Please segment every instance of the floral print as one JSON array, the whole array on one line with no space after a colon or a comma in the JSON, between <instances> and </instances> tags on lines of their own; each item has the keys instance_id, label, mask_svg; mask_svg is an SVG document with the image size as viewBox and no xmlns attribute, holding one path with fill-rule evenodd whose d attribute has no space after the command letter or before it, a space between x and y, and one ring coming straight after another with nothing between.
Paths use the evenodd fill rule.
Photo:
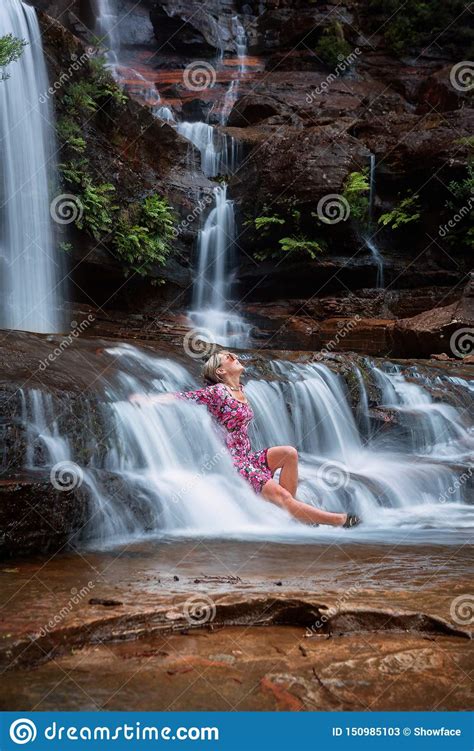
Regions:
<instances>
[{"instance_id":1,"label":"floral print","mask_svg":"<svg viewBox=\"0 0 474 751\"><path fill-rule=\"evenodd\" d=\"M265 483L272 478L272 473L268 465L267 458L268 447L253 453L248 435L248 427L254 415L251 405L243 403L231 396L224 384L213 384L195 391L181 392L174 393L177 398L187 399L205 405L210 413L224 430L224 439L232 458L233 463L237 470L250 484L256 493L260 493Z\"/></svg>"}]
</instances>

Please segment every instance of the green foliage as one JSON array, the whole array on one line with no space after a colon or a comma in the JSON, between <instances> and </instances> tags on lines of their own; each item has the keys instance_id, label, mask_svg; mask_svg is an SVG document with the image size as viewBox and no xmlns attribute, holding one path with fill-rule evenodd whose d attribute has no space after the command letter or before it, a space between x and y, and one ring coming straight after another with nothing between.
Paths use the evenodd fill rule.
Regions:
<instances>
[{"instance_id":1,"label":"green foliage","mask_svg":"<svg viewBox=\"0 0 474 751\"><path fill-rule=\"evenodd\" d=\"M114 220L114 216L113 212L119 208L113 203L115 196L115 187L108 183L102 183L95 185L89 175L85 175L82 184L82 192L79 197L83 208L83 216L77 220L76 224L79 229L85 228L92 236L96 240L100 240L106 236L111 232Z\"/></svg>"},{"instance_id":2,"label":"green foliage","mask_svg":"<svg viewBox=\"0 0 474 751\"><path fill-rule=\"evenodd\" d=\"M266 230L272 225L278 224L279 225L285 224L285 220L277 215L272 216L261 216L257 217L253 220L254 222L255 229L260 230Z\"/></svg>"},{"instance_id":3,"label":"green foliage","mask_svg":"<svg viewBox=\"0 0 474 751\"><path fill-rule=\"evenodd\" d=\"M88 66L92 76L73 81L68 86L62 100L66 107L69 116L78 119L95 114L106 100L111 100L118 104L122 104L127 101L127 97L117 85L106 69L102 60L98 59L91 59Z\"/></svg>"},{"instance_id":4,"label":"green foliage","mask_svg":"<svg viewBox=\"0 0 474 751\"><path fill-rule=\"evenodd\" d=\"M384 226L387 226L394 230L409 223L416 222L420 219L420 213L419 198L418 194L414 194L408 196L401 200L399 204L390 211L383 214L379 217L378 222Z\"/></svg>"},{"instance_id":5,"label":"green foliage","mask_svg":"<svg viewBox=\"0 0 474 751\"><path fill-rule=\"evenodd\" d=\"M454 143L456 144L468 146L469 149L474 149L474 135L472 136L468 136L455 139Z\"/></svg>"},{"instance_id":6,"label":"green foliage","mask_svg":"<svg viewBox=\"0 0 474 751\"><path fill-rule=\"evenodd\" d=\"M332 25L325 29L316 46L315 51L319 58L329 67L334 68L341 62L350 55L352 50L350 44L345 40L342 27L340 23L336 21Z\"/></svg>"},{"instance_id":7,"label":"green foliage","mask_svg":"<svg viewBox=\"0 0 474 751\"><path fill-rule=\"evenodd\" d=\"M171 207L166 199L155 194L146 198L139 204L133 204L121 213L114 236L114 247L120 257L124 259L137 272L144 275L153 264L165 265L172 248L171 242L174 236L175 217Z\"/></svg>"},{"instance_id":8,"label":"green foliage","mask_svg":"<svg viewBox=\"0 0 474 751\"><path fill-rule=\"evenodd\" d=\"M11 63L19 59L23 52L24 47L27 45L27 41L18 39L11 34L9 34L0 38L0 68L3 69ZM0 74L0 81L9 79L9 75L4 69Z\"/></svg>"},{"instance_id":9,"label":"green foliage","mask_svg":"<svg viewBox=\"0 0 474 751\"><path fill-rule=\"evenodd\" d=\"M87 144L80 127L75 121L69 118L64 117L57 121L57 130L59 139L62 145L68 147L73 152L80 154L82 154L86 149Z\"/></svg>"},{"instance_id":10,"label":"green foliage","mask_svg":"<svg viewBox=\"0 0 474 751\"><path fill-rule=\"evenodd\" d=\"M309 255L311 259L315 259L318 253L323 252L323 248L320 242L308 239L305 235L298 235L300 236L285 237L280 239L279 242L282 250L286 253L305 253Z\"/></svg>"},{"instance_id":11,"label":"green foliage","mask_svg":"<svg viewBox=\"0 0 474 751\"><path fill-rule=\"evenodd\" d=\"M58 137L61 142L65 159L60 168L63 180L71 189L80 210L75 221L76 228L87 232L94 240L104 242L113 253L125 261L127 267L143 275L147 274L151 266L165 263L171 251L176 217L166 199L154 194L121 210L117 204L115 186L94 176L96 171L85 154L88 149L88 134L87 121L110 99L120 105L128 99L117 86L104 66L103 60L93 59L89 62L89 76L70 82L62 98L62 104L67 113L58 121Z\"/></svg>"},{"instance_id":12,"label":"green foliage","mask_svg":"<svg viewBox=\"0 0 474 751\"><path fill-rule=\"evenodd\" d=\"M456 208L457 203L469 200L474 193L474 162L470 162L467 166L466 176L461 180L454 180L449 183L448 187L453 196L457 199L456 205L451 201L449 201L447 205L451 208Z\"/></svg>"},{"instance_id":13,"label":"green foliage","mask_svg":"<svg viewBox=\"0 0 474 751\"><path fill-rule=\"evenodd\" d=\"M61 173L65 181L74 187L74 194L81 209L75 222L77 228L86 230L96 241L103 240L112 230L114 219L114 213L118 208L114 203L115 187L108 183L95 183L88 171L88 163L86 159L59 165Z\"/></svg>"},{"instance_id":14,"label":"green foliage","mask_svg":"<svg viewBox=\"0 0 474 751\"><path fill-rule=\"evenodd\" d=\"M254 227L257 232L257 243L260 247L253 254L256 259L261 261L271 258L281 258L282 253L287 256L291 254L306 254L313 260L323 249L324 243L317 239L308 237L302 230L303 219L301 210L296 206L296 199L290 197L281 208L281 213L271 213L268 206L262 206L263 215L254 218L246 224ZM281 237L280 227L285 225L285 236Z\"/></svg>"},{"instance_id":15,"label":"green foliage","mask_svg":"<svg viewBox=\"0 0 474 751\"><path fill-rule=\"evenodd\" d=\"M382 29L386 42L395 54L402 55L412 50L417 50L436 41L436 48L445 48L448 52L455 53L461 50L469 57L470 49L472 52L473 32L468 22L469 10L464 0L408 0L369 0L368 6L369 20L373 32Z\"/></svg>"},{"instance_id":16,"label":"green foliage","mask_svg":"<svg viewBox=\"0 0 474 751\"><path fill-rule=\"evenodd\" d=\"M348 202L350 209L352 218L362 223L367 222L369 205L369 192L370 188L369 181L369 169L365 168L361 171L356 171L349 174L346 179L343 186L342 195Z\"/></svg>"},{"instance_id":17,"label":"green foliage","mask_svg":"<svg viewBox=\"0 0 474 751\"><path fill-rule=\"evenodd\" d=\"M450 230L446 237L447 243L457 249L463 246L473 251L474 245L474 162L470 162L467 166L465 177L459 180L454 180L449 183L448 188L455 201L450 199L446 202L446 206L455 217L460 217L461 219L457 219L454 227L450 227ZM448 217L452 220L452 216Z\"/></svg>"},{"instance_id":18,"label":"green foliage","mask_svg":"<svg viewBox=\"0 0 474 751\"><path fill-rule=\"evenodd\" d=\"M140 203L136 203L121 211L116 204L116 189L111 183L95 183L89 171L89 164L85 158L59 165L64 181L73 187L75 197L80 210L74 224L78 229L85 230L95 241L105 241L110 248L134 270L141 274L146 275L152 265L161 265L165 264L171 252L176 218L167 200L155 194L148 196Z\"/></svg>"}]
</instances>

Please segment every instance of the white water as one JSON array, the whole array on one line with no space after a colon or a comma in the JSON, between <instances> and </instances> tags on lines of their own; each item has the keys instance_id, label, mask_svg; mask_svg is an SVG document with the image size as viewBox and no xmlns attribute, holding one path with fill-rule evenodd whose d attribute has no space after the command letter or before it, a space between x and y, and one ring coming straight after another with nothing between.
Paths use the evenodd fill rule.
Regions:
<instances>
[{"instance_id":1,"label":"white water","mask_svg":"<svg viewBox=\"0 0 474 751\"><path fill-rule=\"evenodd\" d=\"M381 288L385 287L384 276L384 260L375 239L375 233L373 233L373 209L375 194L375 173L376 163L375 154L370 154L369 181L369 204L368 233L362 237L373 258L375 264L377 268L376 287Z\"/></svg>"},{"instance_id":2,"label":"white water","mask_svg":"<svg viewBox=\"0 0 474 751\"><path fill-rule=\"evenodd\" d=\"M212 126L202 121L192 122L183 121L176 124L177 131L200 151L200 166L203 173L210 178L220 175L230 175L237 169L240 159L240 150L236 141L231 137L220 133Z\"/></svg>"},{"instance_id":3,"label":"white water","mask_svg":"<svg viewBox=\"0 0 474 751\"><path fill-rule=\"evenodd\" d=\"M469 484L474 446L474 436L459 412L445 404L435 405L424 388L405 380L396 368L373 369L382 389L382 397L402 420L402 426L373 424L368 443L358 428L347 398L347 387L340 377L321 364L304 365L278 361L269 364L275 381L249 380L246 391L257 416L251 434L254 448L285 443L299 447L301 464L299 498L329 510L361 513L365 524L353 531L322 527L311 529L294 521L285 512L257 497L235 471L206 408L182 401L139 407L127 401L128 394L186 390L197 386L184 368L171 360L149 356L128 344L106 351L117 360L118 371L105 387L102 416L106 439L102 440L97 418L83 429L90 459L84 465L84 448L78 448L74 436L60 432L56 416L64 413L51 397L35 390L25 397L24 420L30 426L28 461L30 467L71 460L79 463L93 502L86 538L105 544L148 535L314 541L332 539L342 541L378 541L393 544L424 542L457 544L468 539L474 527L474 509ZM106 471L120 478L119 489L110 489L103 476ZM41 446L47 457L41 462L37 457ZM403 425L409 407L410 421Z\"/></svg>"},{"instance_id":4,"label":"white water","mask_svg":"<svg viewBox=\"0 0 474 751\"><path fill-rule=\"evenodd\" d=\"M373 258L374 263L377 267L376 286L378 288L382 288L385 286L384 275L384 260L382 255L373 237L367 235L363 237L365 243Z\"/></svg>"},{"instance_id":5,"label":"white water","mask_svg":"<svg viewBox=\"0 0 474 751\"><path fill-rule=\"evenodd\" d=\"M246 71L247 41L245 30L237 16L234 16L232 20L233 34L235 41L237 56L239 60L238 76L231 81L227 90L221 110L220 119L220 123L223 127L226 125L230 114L234 105L238 99L240 86L240 79Z\"/></svg>"},{"instance_id":6,"label":"white water","mask_svg":"<svg viewBox=\"0 0 474 751\"><path fill-rule=\"evenodd\" d=\"M56 186L53 114L47 95L49 84L36 14L33 8L16 0L2 0L0 7L0 36L11 34L28 42L20 59L8 66L9 79L0 83L0 327L41 332L56 332L61 330L60 295L59 286L62 278L59 255L56 251L53 235L53 226L50 214L50 190Z\"/></svg>"},{"instance_id":7,"label":"white water","mask_svg":"<svg viewBox=\"0 0 474 751\"><path fill-rule=\"evenodd\" d=\"M94 32L98 39L101 46L105 48L107 60L112 71L114 74L119 60L118 56L120 48L119 22L115 0L94 0L95 12L95 23Z\"/></svg>"},{"instance_id":8,"label":"white water","mask_svg":"<svg viewBox=\"0 0 474 751\"><path fill-rule=\"evenodd\" d=\"M193 293L193 308L188 314L195 328L202 332L202 339L227 346L244 347L248 342L251 328L231 306L232 275L234 259L235 219L233 202L227 198L227 186L224 184L214 189L215 199L215 207L211 210L199 235L198 242L198 263Z\"/></svg>"}]
</instances>

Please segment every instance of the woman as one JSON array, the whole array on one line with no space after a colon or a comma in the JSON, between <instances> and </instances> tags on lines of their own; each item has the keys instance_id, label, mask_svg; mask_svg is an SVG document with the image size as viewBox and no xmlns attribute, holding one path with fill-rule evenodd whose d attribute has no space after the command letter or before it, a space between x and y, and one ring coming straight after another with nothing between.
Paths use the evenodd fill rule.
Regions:
<instances>
[{"instance_id":1,"label":"woman","mask_svg":"<svg viewBox=\"0 0 474 751\"><path fill-rule=\"evenodd\" d=\"M205 405L211 414L225 430L225 441L237 470L250 484L256 493L268 500L284 508L297 519L308 524L323 524L346 527L355 527L361 522L355 515L323 511L300 501L295 498L298 481L298 455L296 449L290 446L277 446L253 452L248 435L248 426L254 416L253 410L246 398L240 378L244 368L235 354L224 351L211 355L205 364L203 372L204 378L210 385L204 388L194 391L148 396L137 394L131 396L130 400L138 404L145 403L166 402L175 398L188 399ZM272 477L277 469L281 470L278 484Z\"/></svg>"}]
</instances>

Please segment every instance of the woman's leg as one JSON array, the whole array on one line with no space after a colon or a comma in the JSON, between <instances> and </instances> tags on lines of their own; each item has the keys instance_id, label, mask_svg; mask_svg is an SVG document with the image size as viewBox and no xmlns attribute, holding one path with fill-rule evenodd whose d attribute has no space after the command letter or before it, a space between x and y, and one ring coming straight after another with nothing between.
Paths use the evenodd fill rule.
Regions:
<instances>
[{"instance_id":1,"label":"woman's leg","mask_svg":"<svg viewBox=\"0 0 474 751\"><path fill-rule=\"evenodd\" d=\"M324 524L336 526L342 526L347 518L347 513L336 513L324 511L297 500L283 487L274 480L268 480L262 488L262 495L268 500L286 509L297 519L307 524Z\"/></svg>"},{"instance_id":2,"label":"woman's leg","mask_svg":"<svg viewBox=\"0 0 474 751\"><path fill-rule=\"evenodd\" d=\"M267 461L272 473L281 468L279 483L285 489L293 496L296 495L298 482L298 452L293 446L277 446L268 449L267 456Z\"/></svg>"}]
</instances>

